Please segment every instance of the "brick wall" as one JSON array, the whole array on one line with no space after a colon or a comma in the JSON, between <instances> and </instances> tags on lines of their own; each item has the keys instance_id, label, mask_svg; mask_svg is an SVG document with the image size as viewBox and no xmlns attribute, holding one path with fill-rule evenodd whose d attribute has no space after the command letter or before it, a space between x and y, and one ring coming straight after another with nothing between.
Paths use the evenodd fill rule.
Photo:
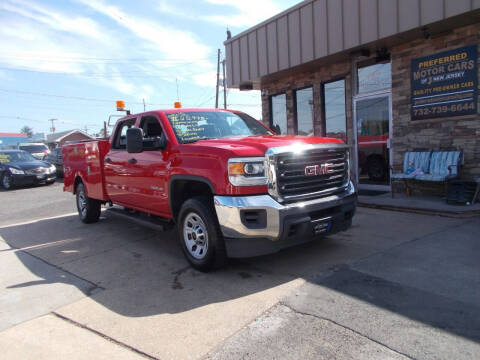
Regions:
<instances>
[{"instance_id":1,"label":"brick wall","mask_svg":"<svg viewBox=\"0 0 480 360\"><path fill-rule=\"evenodd\" d=\"M262 83L262 118L264 123L269 127L270 115L269 96L286 92L288 134L294 134L295 128L295 104L294 100L295 94L295 90L311 86L313 87L314 112L314 132L317 137L323 134L322 108L321 85L323 83L345 78L347 129L347 139L349 144L353 144L353 134L351 114L351 106L352 97L351 92L352 84L350 73L351 65L350 61L345 61L336 64L320 67L315 71L304 72L285 77L278 80Z\"/></svg>"},{"instance_id":2,"label":"brick wall","mask_svg":"<svg viewBox=\"0 0 480 360\"><path fill-rule=\"evenodd\" d=\"M411 92L410 75L411 59L418 58L469 45L480 44L480 23L456 29L442 36L435 36L430 39L420 39L391 48L392 62L392 99L393 121L393 162L394 170L401 171L404 153L409 150L422 149L442 150L459 149L464 150L465 164L461 170L461 174L480 174L480 114L465 116L439 119L419 120L412 121L410 113L410 98Z\"/></svg>"}]
</instances>

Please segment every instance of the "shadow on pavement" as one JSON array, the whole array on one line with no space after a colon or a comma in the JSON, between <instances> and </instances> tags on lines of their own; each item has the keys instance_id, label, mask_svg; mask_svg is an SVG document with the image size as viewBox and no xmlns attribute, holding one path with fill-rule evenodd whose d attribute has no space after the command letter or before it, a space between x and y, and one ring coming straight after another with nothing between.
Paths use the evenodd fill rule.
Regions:
<instances>
[{"instance_id":1,"label":"shadow on pavement","mask_svg":"<svg viewBox=\"0 0 480 360\"><path fill-rule=\"evenodd\" d=\"M286 250L270 256L234 261L225 269L206 274L193 270L183 257L174 232L160 234L109 215L96 224L83 225L76 216L67 216L44 220L25 225L0 228L0 234L10 246L17 249L17 257L27 268L29 263L24 261L24 251L49 263L95 284L103 290L87 296L110 310L127 317L141 317L158 314L183 312L210 304L228 301L260 292L287 283L300 277L318 285L367 302L375 306L480 343L480 306L438 294L430 288L430 277L435 276L435 266L411 274L416 278L415 286L401 285L393 279L384 279L381 273L403 271L402 266L409 267L408 261L395 268L373 256L370 266L381 275L370 274L367 266L364 271L341 265L374 255L386 244L376 245L369 242L376 232L366 233L358 225L341 235ZM65 280L40 273L36 273L42 280L16 284L10 288L34 286L41 284L60 282ZM454 289L457 278L446 278L443 289ZM390 243L392 248L400 242L386 236L382 241ZM319 279L315 275L326 272L332 275ZM427 249L420 257L429 257ZM412 255L412 263L419 260Z\"/></svg>"}]
</instances>

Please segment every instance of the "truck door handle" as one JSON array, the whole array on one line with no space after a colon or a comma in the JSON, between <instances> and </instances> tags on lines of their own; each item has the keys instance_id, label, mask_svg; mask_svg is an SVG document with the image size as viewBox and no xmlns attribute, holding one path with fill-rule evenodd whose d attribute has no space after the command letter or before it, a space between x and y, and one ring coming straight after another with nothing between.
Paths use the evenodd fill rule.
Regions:
<instances>
[{"instance_id":1,"label":"truck door handle","mask_svg":"<svg viewBox=\"0 0 480 360\"><path fill-rule=\"evenodd\" d=\"M132 164L138 163L136 162L138 161L134 158L132 158L127 161Z\"/></svg>"},{"instance_id":2,"label":"truck door handle","mask_svg":"<svg viewBox=\"0 0 480 360\"><path fill-rule=\"evenodd\" d=\"M111 163L111 159L108 157L107 156L104 160L104 162L109 163Z\"/></svg>"}]
</instances>

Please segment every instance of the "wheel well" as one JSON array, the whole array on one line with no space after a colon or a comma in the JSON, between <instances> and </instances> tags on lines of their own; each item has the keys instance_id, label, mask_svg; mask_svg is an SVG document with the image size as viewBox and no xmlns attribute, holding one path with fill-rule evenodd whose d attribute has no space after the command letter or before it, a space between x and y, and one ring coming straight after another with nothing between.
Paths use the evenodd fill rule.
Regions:
<instances>
[{"instance_id":1,"label":"wheel well","mask_svg":"<svg viewBox=\"0 0 480 360\"><path fill-rule=\"evenodd\" d=\"M172 215L175 222L181 207L184 202L189 199L196 196L208 196L213 199L213 193L210 186L206 183L202 181L190 180L175 180L170 184L169 199Z\"/></svg>"},{"instance_id":2,"label":"wheel well","mask_svg":"<svg viewBox=\"0 0 480 360\"><path fill-rule=\"evenodd\" d=\"M76 194L76 190L78 185L81 183L82 183L82 179L78 176L75 178L74 187L74 192L72 193Z\"/></svg>"}]
</instances>

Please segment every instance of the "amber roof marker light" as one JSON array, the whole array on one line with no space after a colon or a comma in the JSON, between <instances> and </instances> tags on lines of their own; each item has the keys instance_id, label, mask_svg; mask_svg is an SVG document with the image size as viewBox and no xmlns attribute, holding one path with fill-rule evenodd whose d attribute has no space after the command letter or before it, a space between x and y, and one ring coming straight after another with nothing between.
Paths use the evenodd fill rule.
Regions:
<instances>
[{"instance_id":1,"label":"amber roof marker light","mask_svg":"<svg viewBox=\"0 0 480 360\"><path fill-rule=\"evenodd\" d=\"M178 102L174 102L174 107L175 109L179 109L183 107L182 106L181 102L177 101Z\"/></svg>"},{"instance_id":2,"label":"amber roof marker light","mask_svg":"<svg viewBox=\"0 0 480 360\"><path fill-rule=\"evenodd\" d=\"M122 100L118 100L117 99L116 104L117 111L125 111L126 113L126 115L130 115L130 110L126 109L125 108L125 102Z\"/></svg>"}]
</instances>

